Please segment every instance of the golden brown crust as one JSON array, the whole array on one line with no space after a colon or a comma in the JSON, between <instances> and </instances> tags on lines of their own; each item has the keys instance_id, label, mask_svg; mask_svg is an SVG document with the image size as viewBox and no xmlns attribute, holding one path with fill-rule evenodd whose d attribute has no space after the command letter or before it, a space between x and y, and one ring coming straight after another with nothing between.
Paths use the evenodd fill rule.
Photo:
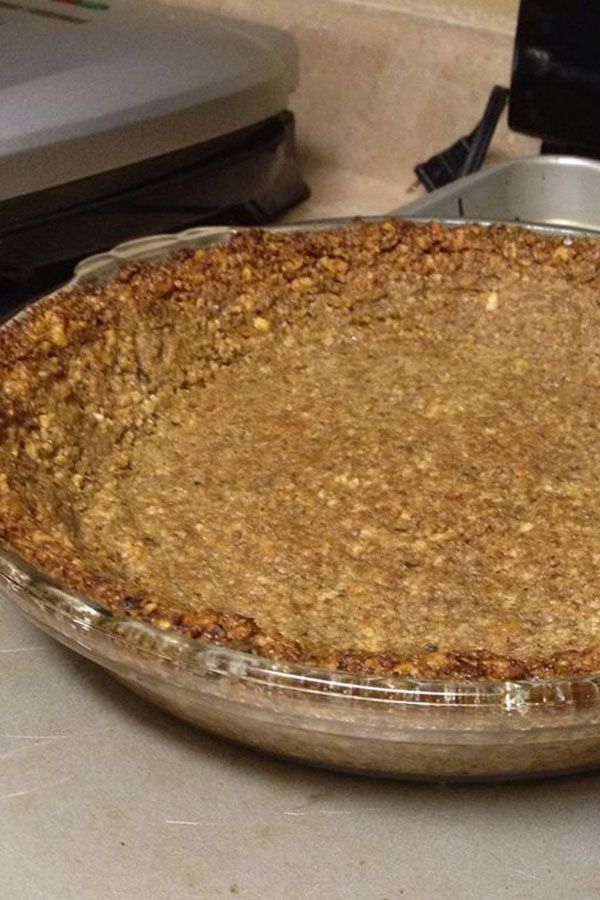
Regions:
<instances>
[{"instance_id":1,"label":"golden brown crust","mask_svg":"<svg viewBox=\"0 0 600 900\"><path fill-rule=\"evenodd\" d=\"M0 541L52 578L97 601L118 616L134 617L200 639L257 653L265 657L366 674L395 674L419 678L500 679L545 678L600 671L600 635L590 634L589 644L566 642L563 650L533 655L504 653L481 646L433 646L409 654L322 645L319 639L285 639L277 629L262 629L253 617L205 608L182 608L105 565L100 567L78 532L77 518L100 479L99 472L109 481L128 468L136 437L155 428L157 412L176 392L209 383L216 373L254 351L258 334L283 333L290 315L312 317L342 306L349 271L372 279L353 295L352 322L372 315L372 303L386 304L390 281L401 286L402 297L419 290L424 301L445 291L446 307L470 296L480 296L493 315L500 291L537 280L549 286L549 304L554 303L553 283L591 298L598 287L600 252L595 242L581 241L567 246L558 238L547 238L517 229L467 227L459 229L391 222L377 225L360 223L341 231L291 235L245 232L226 246L187 254L161 264L135 264L122 271L108 286L67 291L39 304L23 321L0 333ZM523 375L530 363L518 355L513 361L516 375ZM197 335L193 349L185 338L192 326Z\"/></svg>"}]
</instances>

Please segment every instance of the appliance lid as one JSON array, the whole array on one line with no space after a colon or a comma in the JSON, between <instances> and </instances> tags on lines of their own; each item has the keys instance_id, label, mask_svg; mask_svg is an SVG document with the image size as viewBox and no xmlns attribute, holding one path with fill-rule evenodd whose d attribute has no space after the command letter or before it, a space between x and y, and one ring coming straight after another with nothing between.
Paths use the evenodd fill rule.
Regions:
<instances>
[{"instance_id":1,"label":"appliance lid","mask_svg":"<svg viewBox=\"0 0 600 900\"><path fill-rule=\"evenodd\" d=\"M145 0L121 0L113 5L89 0L0 0L0 201L87 177L215 138L257 123L283 110L297 82L297 52L292 38L271 28L233 21Z\"/></svg>"}]
</instances>

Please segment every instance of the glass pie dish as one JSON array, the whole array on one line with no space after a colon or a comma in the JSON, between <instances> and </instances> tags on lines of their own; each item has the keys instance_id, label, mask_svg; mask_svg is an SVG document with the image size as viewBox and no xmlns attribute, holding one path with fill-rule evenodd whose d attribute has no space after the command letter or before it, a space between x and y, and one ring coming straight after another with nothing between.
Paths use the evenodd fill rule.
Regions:
<instances>
[{"instance_id":1,"label":"glass pie dish","mask_svg":"<svg viewBox=\"0 0 600 900\"><path fill-rule=\"evenodd\" d=\"M475 780L549 775L582 770L600 764L600 674L545 680L517 681L453 681L353 675L273 660L191 639L138 620L117 618L97 604L57 584L8 551L0 550L0 593L14 600L32 622L72 649L99 664L131 689L169 712L224 737L294 760L363 774L406 778ZM87 259L77 267L74 283L106 279L119 266L132 260L157 258L186 247L206 246L229 239L231 229L192 229L179 235L156 236L120 245L111 252ZM331 221L289 228L333 227ZM571 234L561 229L542 229L552 233ZM1 326L9 329L16 316Z\"/></svg>"}]
</instances>

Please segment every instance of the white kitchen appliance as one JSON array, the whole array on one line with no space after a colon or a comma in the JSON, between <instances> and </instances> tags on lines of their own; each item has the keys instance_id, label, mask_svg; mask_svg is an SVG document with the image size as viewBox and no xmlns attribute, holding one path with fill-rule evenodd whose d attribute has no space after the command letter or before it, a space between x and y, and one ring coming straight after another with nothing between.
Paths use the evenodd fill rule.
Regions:
<instances>
[{"instance_id":1,"label":"white kitchen appliance","mask_svg":"<svg viewBox=\"0 0 600 900\"><path fill-rule=\"evenodd\" d=\"M294 120L286 105L299 77L294 39L271 28L228 20L150 0L116 0L112 3L93 0L0 0L0 310L65 278L76 260L132 237L209 223L246 224L267 222L309 193L298 171L294 153Z\"/></svg>"}]
</instances>

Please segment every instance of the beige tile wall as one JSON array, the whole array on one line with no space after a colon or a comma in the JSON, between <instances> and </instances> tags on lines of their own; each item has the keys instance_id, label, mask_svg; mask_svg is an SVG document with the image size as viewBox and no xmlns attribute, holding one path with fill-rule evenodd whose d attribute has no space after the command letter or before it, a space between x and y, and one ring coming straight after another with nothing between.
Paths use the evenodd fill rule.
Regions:
<instances>
[{"instance_id":1,"label":"beige tile wall","mask_svg":"<svg viewBox=\"0 0 600 900\"><path fill-rule=\"evenodd\" d=\"M406 194L414 180L413 165L443 148L471 129L482 112L489 91L495 83L509 83L513 37L498 30L466 27L434 18L434 0L293 0L165 0L186 3L200 9L272 24L291 31L299 43L301 62L301 82L292 104L296 114L304 164L323 201L316 211L380 212L413 198ZM495 158L524 154L532 145L502 128L494 145ZM429 8L431 16L417 15L382 6L381 4ZM488 0L506 9L513 0ZM476 0L455 0L455 4L474 7Z\"/></svg>"},{"instance_id":2,"label":"beige tile wall","mask_svg":"<svg viewBox=\"0 0 600 900\"><path fill-rule=\"evenodd\" d=\"M445 22L494 31L507 34L513 34L517 16L519 0L449 0L445 2L438 0L340 0L340 2L356 3L365 7L381 8L426 17Z\"/></svg>"}]
</instances>

